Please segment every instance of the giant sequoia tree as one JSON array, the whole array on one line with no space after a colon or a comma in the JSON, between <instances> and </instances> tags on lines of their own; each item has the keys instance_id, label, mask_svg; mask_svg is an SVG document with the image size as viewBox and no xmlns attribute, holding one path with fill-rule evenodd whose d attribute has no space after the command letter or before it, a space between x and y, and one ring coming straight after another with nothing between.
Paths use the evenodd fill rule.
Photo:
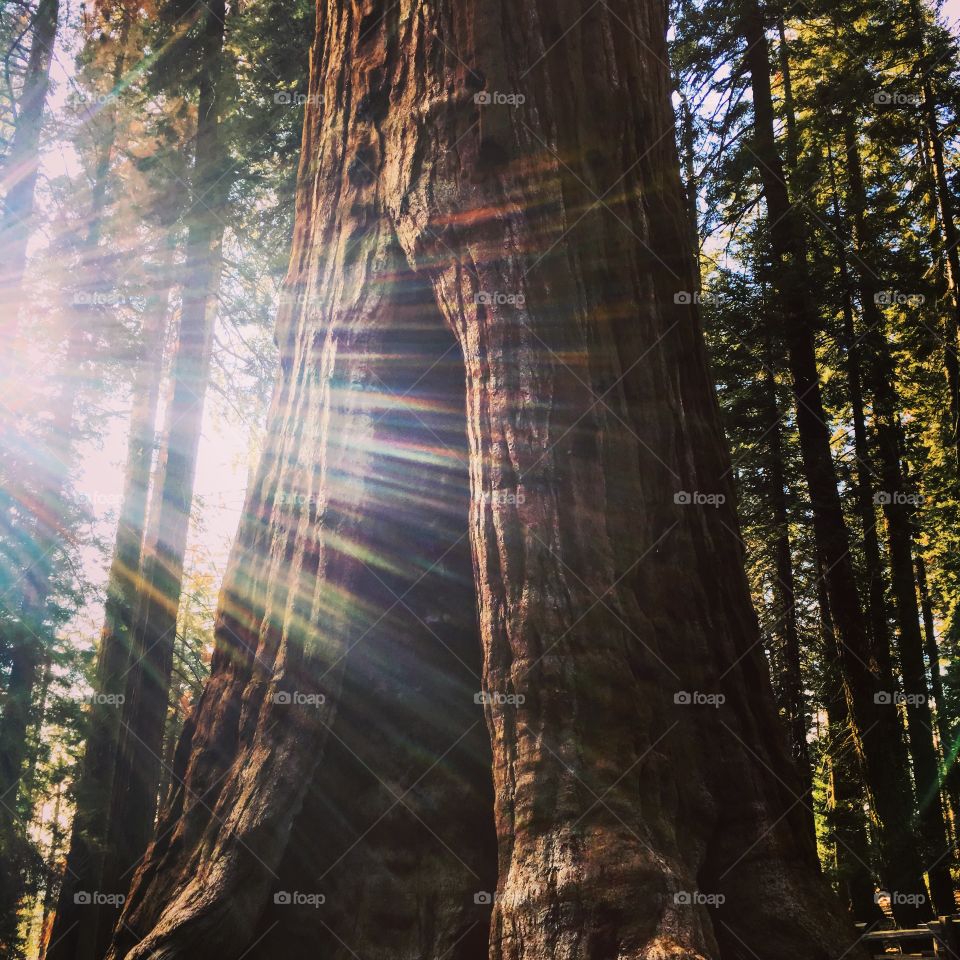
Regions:
<instances>
[{"instance_id":1,"label":"giant sequoia tree","mask_svg":"<svg viewBox=\"0 0 960 960\"><path fill-rule=\"evenodd\" d=\"M329 0L318 11L288 291L276 328L283 363L269 418L269 442L250 492L220 602L212 676L177 748L174 789L129 894L110 957L287 956L421 956L518 958L853 957L852 935L819 874L801 783L785 749L742 566L727 456L692 297L695 270L673 136L663 8L659 3L518 2L508 11L473 0L355 6Z\"/></svg>"}]
</instances>

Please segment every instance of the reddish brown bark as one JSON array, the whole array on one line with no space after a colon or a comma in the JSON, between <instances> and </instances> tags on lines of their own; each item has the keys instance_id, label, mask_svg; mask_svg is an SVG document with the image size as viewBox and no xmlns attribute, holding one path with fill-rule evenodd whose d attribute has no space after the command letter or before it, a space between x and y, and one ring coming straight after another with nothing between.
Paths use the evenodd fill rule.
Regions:
<instances>
[{"instance_id":1,"label":"reddish brown bark","mask_svg":"<svg viewBox=\"0 0 960 960\"><path fill-rule=\"evenodd\" d=\"M675 295L692 289L694 273L673 133L661 6L521 3L510 9L446 1L426 6L346 8L332 1L319 9L291 272L296 297L277 322L283 367L270 418L271 445L251 494L223 593L213 674L177 754L182 786L135 881L111 957L233 955L272 935L265 909L287 875L317 790L345 810L337 723L353 727L355 704L375 719L377 687L392 683L368 630L385 612L374 572L404 577L429 532L384 545L392 523L423 496L439 509L437 491L380 480L391 458L409 464L411 399L402 404L393 430L381 381L397 381L400 292L418 280L429 283L439 313L424 311L423 324L449 326L464 361L470 492L469 523L485 690L503 699L484 708L491 741L498 876L489 945L454 938L463 928L462 881L438 886L428 870L403 873L410 849L385 864L392 885L425 886L425 902L398 904L396 921L413 929L426 917L442 929L424 942L449 957L534 958L831 957L852 947L852 935L819 874L796 775L784 747L742 565L727 459L695 308ZM378 913L347 901L353 935L330 949L338 957L377 941ZM441 836L456 836L460 813L441 783L423 791ZM327 697L316 711L290 711L275 696L291 689ZM392 780L397 756L374 739L368 772ZM477 854L477 826L458 826L467 865ZM408 669L435 685L420 653ZM281 498L292 490L306 498L291 512ZM722 706L687 702L723 695ZM692 496L725 496L719 507Z\"/></svg>"}]
</instances>

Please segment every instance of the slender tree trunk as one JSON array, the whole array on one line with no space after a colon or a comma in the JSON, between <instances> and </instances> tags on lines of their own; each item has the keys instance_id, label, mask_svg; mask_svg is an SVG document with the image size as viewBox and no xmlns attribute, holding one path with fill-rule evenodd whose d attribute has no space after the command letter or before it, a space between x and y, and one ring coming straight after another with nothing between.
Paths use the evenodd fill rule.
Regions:
<instances>
[{"instance_id":1,"label":"slender tree trunk","mask_svg":"<svg viewBox=\"0 0 960 960\"><path fill-rule=\"evenodd\" d=\"M3 292L0 329L4 344L9 345L15 337L28 242L33 228L34 197L39 165L39 145L49 84L50 65L58 28L59 0L39 0L34 16L30 50L11 148L0 182L0 194L4 195L0 234L0 263L0 288Z\"/></svg>"},{"instance_id":2,"label":"slender tree trunk","mask_svg":"<svg viewBox=\"0 0 960 960\"><path fill-rule=\"evenodd\" d=\"M37 954L38 960L46 960L46 953L51 940L52 927L57 903L57 890L59 886L59 865L58 860L64 835L60 827L60 820L62 804L66 787L65 784L58 784L55 789L55 800L49 827L49 845L46 863L46 875L44 886L38 950Z\"/></svg>"},{"instance_id":3,"label":"slender tree trunk","mask_svg":"<svg viewBox=\"0 0 960 960\"><path fill-rule=\"evenodd\" d=\"M685 96L678 89L677 93L680 99L680 117L679 141L686 206L693 249L695 253L695 269L697 281L696 290L701 292L702 280L700 262L700 242L698 212L698 184L695 159L696 140L693 113Z\"/></svg>"},{"instance_id":4,"label":"slender tree trunk","mask_svg":"<svg viewBox=\"0 0 960 960\"><path fill-rule=\"evenodd\" d=\"M835 248L842 298L842 345L847 377L847 394L850 400L856 462L856 482L854 486L854 504L862 528L863 572L867 588L867 611L872 647L875 651L883 673L894 676L890 651L891 642L886 593L886 581L877 526L877 507L874 501L874 476L867 434L864 393L864 382L861 340L856 334L854 311L854 285L846 250L849 234L841 213L835 165L832 150L828 142L827 150L837 244Z\"/></svg>"},{"instance_id":5,"label":"slender tree trunk","mask_svg":"<svg viewBox=\"0 0 960 960\"><path fill-rule=\"evenodd\" d=\"M49 957L55 960L92 960L103 955L117 911L106 905L75 902L76 892L103 891L102 869L110 795L119 734L126 672L130 662L130 627L137 597L150 472L155 444L155 425L161 379L169 294L172 282L172 248L165 239L157 272L157 287L149 293L142 321L140 355L132 387L133 406L131 412L122 504L108 579L104 623L98 651L94 689L80 774L75 788L76 804L69 851L58 901Z\"/></svg>"},{"instance_id":6,"label":"slender tree trunk","mask_svg":"<svg viewBox=\"0 0 960 960\"><path fill-rule=\"evenodd\" d=\"M800 446L811 497L817 546L838 641L838 652L859 753L878 826L885 884L900 895L895 911L901 924L910 925L929 913L916 903L925 894L922 865L910 827L913 814L912 792L898 711L890 695L892 678L883 671L867 631L851 560L849 536L838 491L825 411L822 402L814 340L816 312L811 300L804 225L790 201L775 135L768 50L762 13L756 3L748 3L741 24L747 47L746 59L752 82L755 122L754 149L766 199L772 247L776 258L776 278L784 315L784 324L795 394Z\"/></svg>"},{"instance_id":7,"label":"slender tree trunk","mask_svg":"<svg viewBox=\"0 0 960 960\"><path fill-rule=\"evenodd\" d=\"M958 745L951 733L950 717L947 710L940 664L941 659L934 620L934 614L927 580L925 560L919 549L915 549L915 557L926 653L930 668L931 686L936 706L935 715L937 732L945 771L944 782L950 802L955 834L960 813L960 765L957 761L958 755Z\"/></svg>"},{"instance_id":8,"label":"slender tree trunk","mask_svg":"<svg viewBox=\"0 0 960 960\"><path fill-rule=\"evenodd\" d=\"M953 859L941 802L939 766L933 735L933 718L930 706L916 588L912 546L912 522L909 510L909 494L902 470L899 407L893 383L893 369L887 341L885 321L877 303L876 259L867 241L866 194L855 131L848 119L843 128L849 184L849 198L859 267L858 276L865 329L863 337L871 352L868 368L873 396L874 426L884 488L878 495L886 521L892 588L897 615L899 660L906 703L907 723L931 895L938 915L952 914L956 908L950 869Z\"/></svg>"},{"instance_id":9,"label":"slender tree trunk","mask_svg":"<svg viewBox=\"0 0 960 960\"><path fill-rule=\"evenodd\" d=\"M827 820L833 845L842 898L855 920L870 924L883 918L877 903L870 859L870 848L863 805L863 790L858 774L856 751L842 679L832 652L836 649L836 638L822 576L818 582L818 597L826 674L826 696L829 775L827 807Z\"/></svg>"},{"instance_id":10,"label":"slender tree trunk","mask_svg":"<svg viewBox=\"0 0 960 960\"><path fill-rule=\"evenodd\" d=\"M785 20L781 10L776 19L779 43L777 49L783 85L783 109L786 120L786 140L785 163L788 176L793 177L796 171L799 153L797 126L790 60L790 52L786 33Z\"/></svg>"},{"instance_id":11,"label":"slender tree trunk","mask_svg":"<svg viewBox=\"0 0 960 960\"><path fill-rule=\"evenodd\" d=\"M772 526L775 576L774 593L776 600L777 624L783 649L780 681L781 705L786 715L791 753L805 791L805 801L809 811L809 829L814 836L812 767L807 739L808 721L801 664L800 638L798 629L787 494L787 484L783 450L782 417L777 401L777 389L774 360L768 338L766 346L767 384L762 392L766 405L765 416L768 453L767 459Z\"/></svg>"},{"instance_id":12,"label":"slender tree trunk","mask_svg":"<svg viewBox=\"0 0 960 960\"><path fill-rule=\"evenodd\" d=\"M420 440L402 441L409 408L392 391L399 296L416 282L429 282L437 309L420 323L452 330L463 359L471 500L469 522L492 760L499 870L489 946L492 959L708 957L825 958L857 949L818 870L795 771L784 748L742 563L726 455L695 306L674 302L677 291L692 289L693 269L670 109L663 6L637 3L515 5L508 14L487 4L442 2L354 14L333 1L319 8L290 279L299 297L277 320L282 372L270 418L271 445L249 499L221 601L212 676L177 751L182 786L135 880L111 957L230 955L248 948L285 877L284 854L313 780L333 756L339 702L359 685L366 693L361 714L372 717L392 671L365 637L387 612L372 575L403 577L428 535L382 545L379 519L400 518L424 496L442 510L437 490L404 480ZM432 904L441 953L455 959L479 955L453 938L461 925L462 886L432 884L428 870L409 879ZM340 957L376 937L377 916L348 901L359 917L355 935L327 954ZM439 785L420 792L445 839L455 815ZM365 763L389 784L393 754L375 744ZM313 711L292 710L283 693L326 697ZM387 919L408 930L418 919L399 906ZM471 865L475 828L461 836L464 864ZM707 910L705 892L724 898L722 911ZM444 680L416 661L427 685ZM615 184L617 193L596 205L596 192ZM689 492L717 493L708 506Z\"/></svg>"},{"instance_id":13,"label":"slender tree trunk","mask_svg":"<svg viewBox=\"0 0 960 960\"><path fill-rule=\"evenodd\" d=\"M157 542L147 544L143 557L135 612L130 632L131 664L127 673L114 778L109 809L103 882L110 890L121 891L127 887L134 868L151 839L156 811L173 654L206 386L208 378L222 255L223 221L219 213L225 193L219 127L225 3L221 0L202 8L200 56L204 65L199 88L196 151L179 332L171 367L172 392L167 410L166 439L154 480L159 500L156 516Z\"/></svg>"},{"instance_id":14,"label":"slender tree trunk","mask_svg":"<svg viewBox=\"0 0 960 960\"><path fill-rule=\"evenodd\" d=\"M922 104L926 142L933 165L934 179L934 190L943 238L943 251L946 263L946 280L953 308L945 319L944 342L945 365L950 405L952 438L960 464L960 342L960 249L960 236L957 229L954 195L949 183L942 133L937 113L938 107L932 84L926 69L925 13L916 0L909 0L915 28L921 38L917 58L917 66L921 76Z\"/></svg>"}]
</instances>

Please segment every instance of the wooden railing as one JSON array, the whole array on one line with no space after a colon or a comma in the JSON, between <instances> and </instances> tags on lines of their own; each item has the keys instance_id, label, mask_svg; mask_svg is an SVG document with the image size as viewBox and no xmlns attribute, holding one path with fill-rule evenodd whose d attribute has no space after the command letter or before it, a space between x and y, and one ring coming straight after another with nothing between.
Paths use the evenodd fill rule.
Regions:
<instances>
[{"instance_id":1,"label":"wooden railing","mask_svg":"<svg viewBox=\"0 0 960 960\"><path fill-rule=\"evenodd\" d=\"M902 956L921 958L943 958L947 960L960 960L960 923L957 916L948 916L923 924L913 929L875 929L864 933L861 938L877 960L885 960Z\"/></svg>"}]
</instances>

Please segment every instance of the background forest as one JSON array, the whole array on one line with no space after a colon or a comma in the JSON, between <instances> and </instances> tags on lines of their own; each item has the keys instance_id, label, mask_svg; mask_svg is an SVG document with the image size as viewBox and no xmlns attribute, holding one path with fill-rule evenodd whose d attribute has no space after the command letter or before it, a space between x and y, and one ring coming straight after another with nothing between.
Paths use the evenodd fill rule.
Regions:
<instances>
[{"instance_id":1,"label":"background forest","mask_svg":"<svg viewBox=\"0 0 960 960\"><path fill-rule=\"evenodd\" d=\"M250 473L256 465L278 360L272 331L289 259L314 13L308 0L196 4L183 0L7 0L0 9L0 348L0 957L102 956L104 929L79 946L70 940L72 891L124 889L169 788L175 744L210 668L216 599ZM690 247L699 251L700 290L677 291L678 302L699 301L733 462L748 573L786 738L803 779L823 869L857 920L869 923L892 913L904 924L924 914L891 902L876 882L886 863L922 851L934 913L955 913L960 823L960 313L960 75L955 11L918 0L814 0L793 4L683 0L672 7L670 36L677 140L688 204ZM836 599L860 595L866 614L862 652L881 683L859 690L853 715L843 688L857 683L858 665L832 656L838 634L856 651L857 616ZM871 709L896 704L894 728Z\"/></svg>"}]
</instances>

